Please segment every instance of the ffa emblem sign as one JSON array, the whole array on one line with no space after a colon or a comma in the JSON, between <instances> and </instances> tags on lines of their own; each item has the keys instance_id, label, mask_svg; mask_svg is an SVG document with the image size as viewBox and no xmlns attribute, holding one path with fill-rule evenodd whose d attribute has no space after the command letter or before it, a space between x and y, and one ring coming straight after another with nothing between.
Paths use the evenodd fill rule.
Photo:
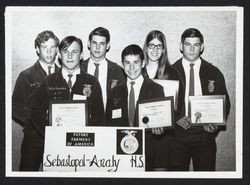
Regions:
<instances>
[{"instance_id":1,"label":"ffa emblem sign","mask_svg":"<svg viewBox=\"0 0 250 185\"><path fill-rule=\"evenodd\" d=\"M142 130L122 130L118 129L117 132L117 154L142 154Z\"/></svg>"},{"instance_id":2,"label":"ffa emblem sign","mask_svg":"<svg viewBox=\"0 0 250 185\"><path fill-rule=\"evenodd\" d=\"M88 84L84 84L83 93L84 96L89 97L91 96L92 90L91 89L92 85Z\"/></svg>"},{"instance_id":3,"label":"ffa emblem sign","mask_svg":"<svg viewBox=\"0 0 250 185\"><path fill-rule=\"evenodd\" d=\"M213 91L214 93L215 85L214 83L216 82L212 80L208 80L208 92L212 93Z\"/></svg>"}]
</instances>

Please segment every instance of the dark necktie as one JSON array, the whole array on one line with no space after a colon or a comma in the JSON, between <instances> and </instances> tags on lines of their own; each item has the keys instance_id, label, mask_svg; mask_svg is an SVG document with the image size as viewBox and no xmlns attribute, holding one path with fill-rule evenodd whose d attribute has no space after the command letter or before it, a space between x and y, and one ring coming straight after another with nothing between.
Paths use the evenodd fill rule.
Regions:
<instances>
[{"instance_id":1,"label":"dark necktie","mask_svg":"<svg viewBox=\"0 0 250 185\"><path fill-rule=\"evenodd\" d=\"M72 88L72 80L71 79L73 75L72 74L68 74L69 79L68 80L68 86L71 91Z\"/></svg>"},{"instance_id":2,"label":"dark necktie","mask_svg":"<svg viewBox=\"0 0 250 185\"><path fill-rule=\"evenodd\" d=\"M189 88L189 96L194 96L194 89L195 91L194 87L195 89L194 84L194 69L193 68L194 64L190 64L190 73Z\"/></svg>"},{"instance_id":3,"label":"dark necktie","mask_svg":"<svg viewBox=\"0 0 250 185\"><path fill-rule=\"evenodd\" d=\"M131 81L130 84L131 84L131 88L129 96L129 115L128 113L129 120L129 124L132 128L134 126L134 122L135 108L135 97L133 84L134 86L135 82L133 81Z\"/></svg>"},{"instance_id":4,"label":"dark necktie","mask_svg":"<svg viewBox=\"0 0 250 185\"><path fill-rule=\"evenodd\" d=\"M52 66L48 66L48 75L52 74L51 73L51 70Z\"/></svg>"},{"instance_id":5,"label":"dark necktie","mask_svg":"<svg viewBox=\"0 0 250 185\"><path fill-rule=\"evenodd\" d=\"M94 64L96 68L94 74L94 76L97 80L99 76L99 65L101 64L94 63Z\"/></svg>"}]
</instances>

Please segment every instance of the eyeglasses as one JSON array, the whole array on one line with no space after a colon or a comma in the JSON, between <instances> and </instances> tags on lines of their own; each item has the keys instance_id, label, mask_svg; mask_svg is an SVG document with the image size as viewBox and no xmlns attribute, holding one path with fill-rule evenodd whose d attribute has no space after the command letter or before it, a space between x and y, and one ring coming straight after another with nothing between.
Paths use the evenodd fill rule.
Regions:
<instances>
[{"instance_id":1,"label":"eyeglasses","mask_svg":"<svg viewBox=\"0 0 250 185\"><path fill-rule=\"evenodd\" d=\"M149 43L148 46L148 48L153 49L156 47L158 50L162 50L164 48L163 44L160 44L156 45L152 43Z\"/></svg>"}]
</instances>

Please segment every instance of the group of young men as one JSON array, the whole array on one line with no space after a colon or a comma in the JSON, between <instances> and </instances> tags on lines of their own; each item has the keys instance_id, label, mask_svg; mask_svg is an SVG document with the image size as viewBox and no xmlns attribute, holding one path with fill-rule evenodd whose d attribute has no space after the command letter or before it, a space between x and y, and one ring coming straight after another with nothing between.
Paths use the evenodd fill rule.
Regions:
<instances>
[{"instance_id":1,"label":"group of young men","mask_svg":"<svg viewBox=\"0 0 250 185\"><path fill-rule=\"evenodd\" d=\"M81 39L74 36L65 37L60 43L56 35L50 31L44 31L39 34L35 41L35 48L39 58L34 65L22 72L20 74L16 82L12 98L12 116L15 121L24 127L24 136L21 148L21 154L20 171L35 171L39 170L43 155L45 127L49 125L48 117L49 100L73 100L80 97L88 100L88 126L125 126L138 127L137 100L142 100L161 97L164 97L163 87L155 83L142 73L145 64L143 52L140 46L133 44L128 46L123 49L121 56L123 68L106 58L106 54L110 48L110 35L108 30L102 27L98 27L90 33L87 46L90 52L90 56L87 60L83 60L83 45ZM215 170L216 145L215 140L215 135L219 132L219 128L215 125L210 124L203 127L191 127L187 109L187 103L189 94L190 76L189 65L193 64L194 77L195 81L193 95L226 95L226 112L228 117L230 107L230 103L223 74L217 68L200 57L204 49L203 36L197 29L191 28L184 31L181 42L180 47L183 57L173 65L181 74L185 91L183 95L185 102L181 112L182 118L176 121L175 128L177 161L176 166L171 170L189 170L189 165L192 157L194 170ZM60 68L55 62L57 54ZM150 162L150 157L148 160L146 155L146 167ZM155 134L159 134L156 128L151 131ZM119 114L116 110L120 110ZM149 135L146 139L150 139Z\"/></svg>"}]
</instances>

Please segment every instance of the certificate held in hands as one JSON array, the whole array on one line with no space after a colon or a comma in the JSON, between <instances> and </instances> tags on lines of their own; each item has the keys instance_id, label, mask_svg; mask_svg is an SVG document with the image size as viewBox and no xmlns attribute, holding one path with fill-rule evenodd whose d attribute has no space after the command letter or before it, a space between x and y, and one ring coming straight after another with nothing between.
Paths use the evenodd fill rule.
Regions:
<instances>
[{"instance_id":1,"label":"certificate held in hands","mask_svg":"<svg viewBox=\"0 0 250 185\"><path fill-rule=\"evenodd\" d=\"M86 126L87 124L87 104L86 100L57 100L55 101L50 101L49 106L49 120L50 126Z\"/></svg>"},{"instance_id":2,"label":"certificate held in hands","mask_svg":"<svg viewBox=\"0 0 250 185\"><path fill-rule=\"evenodd\" d=\"M162 127L171 128L173 127L174 113L173 96L169 97L167 97L138 101L138 111L139 127L148 128Z\"/></svg>"},{"instance_id":3,"label":"certificate held in hands","mask_svg":"<svg viewBox=\"0 0 250 185\"><path fill-rule=\"evenodd\" d=\"M194 126L199 126L208 124L225 125L226 125L225 106L225 95L214 95L212 96L190 96L189 99L189 116L191 120L191 125Z\"/></svg>"}]
</instances>

